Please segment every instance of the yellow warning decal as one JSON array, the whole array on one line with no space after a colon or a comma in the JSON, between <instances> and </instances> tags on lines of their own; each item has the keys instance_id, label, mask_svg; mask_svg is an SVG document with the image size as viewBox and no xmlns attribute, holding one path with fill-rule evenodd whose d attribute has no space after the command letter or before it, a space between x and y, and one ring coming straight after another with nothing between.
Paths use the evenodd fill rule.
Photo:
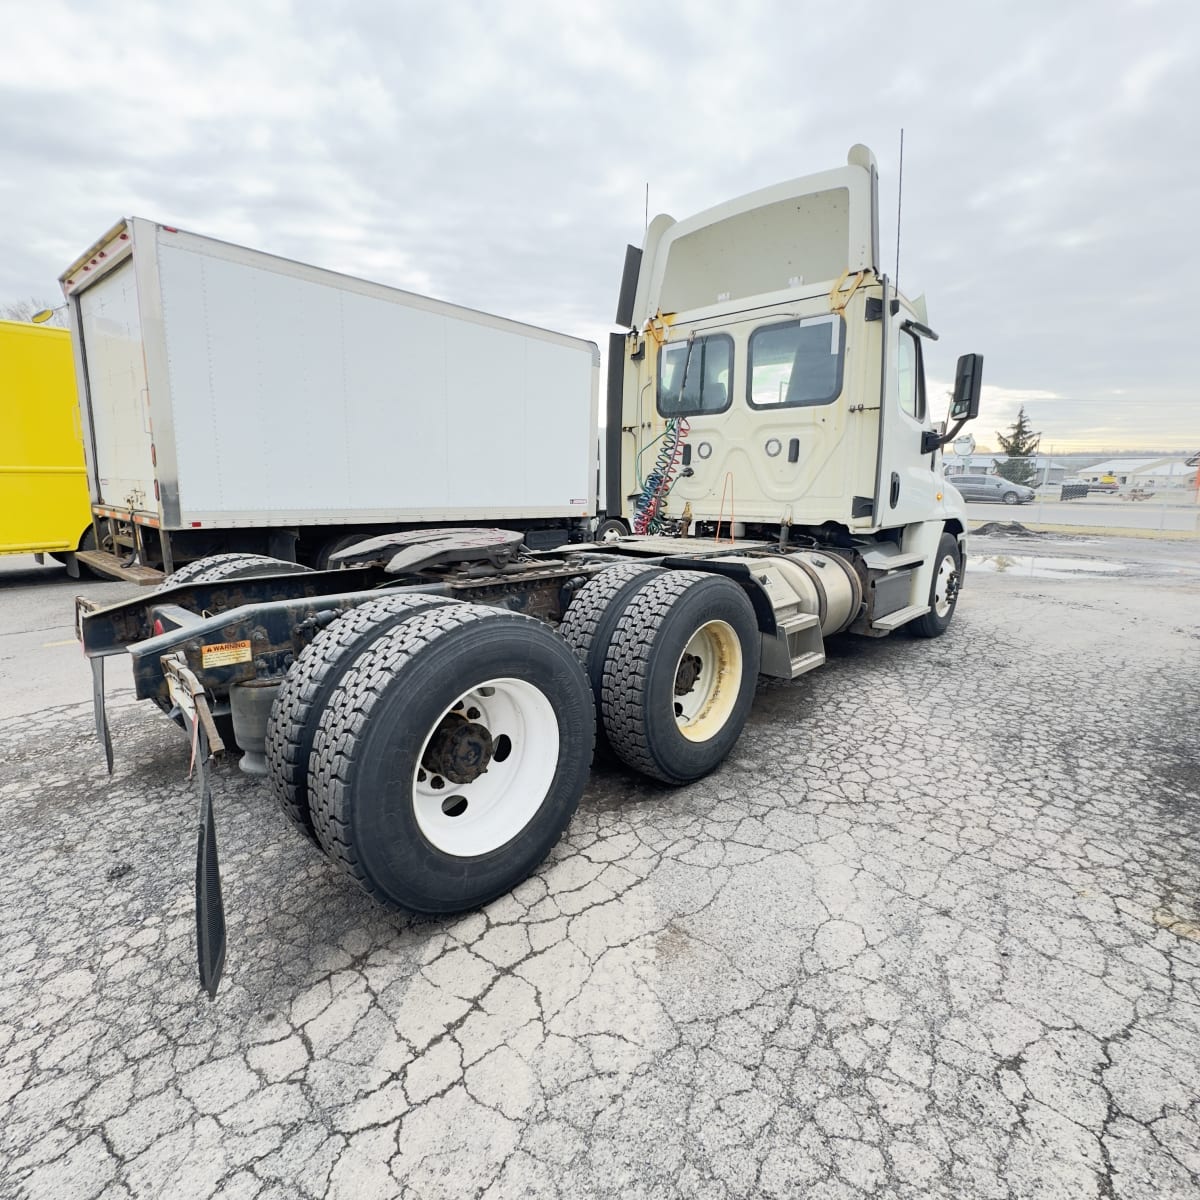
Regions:
<instances>
[{"instance_id":1,"label":"yellow warning decal","mask_svg":"<svg viewBox=\"0 0 1200 1200\"><path fill-rule=\"evenodd\" d=\"M201 661L203 669L225 666L252 661L251 641L242 641L201 646Z\"/></svg>"}]
</instances>

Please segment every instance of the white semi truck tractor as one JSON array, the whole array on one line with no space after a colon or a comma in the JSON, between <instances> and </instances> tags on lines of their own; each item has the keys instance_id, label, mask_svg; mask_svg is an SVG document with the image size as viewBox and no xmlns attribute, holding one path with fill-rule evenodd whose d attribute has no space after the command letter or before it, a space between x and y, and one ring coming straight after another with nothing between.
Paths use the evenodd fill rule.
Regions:
<instances>
[{"instance_id":1,"label":"white semi truck tractor","mask_svg":"<svg viewBox=\"0 0 1200 1200\"><path fill-rule=\"evenodd\" d=\"M195 736L202 764L231 739L243 753L242 768L263 773L283 813L301 834L382 904L433 914L475 908L508 891L538 867L569 823L585 786L597 737L634 770L682 786L714 770L738 743L760 674L791 679L823 663L825 640L838 634L939 636L951 623L964 573L965 506L940 472L941 447L978 411L982 358L960 357L948 426L934 425L925 388L922 343L934 337L922 303L900 296L879 267L876 161L864 146L853 147L846 166L758 191L679 222L656 217L640 251L630 247L608 364L605 524L597 542L532 549L519 529L414 527L344 548L324 572L255 555L226 554L188 564L153 594L106 608L77 601L78 633L93 667L98 732L113 757L103 703L103 657L128 652L138 697L150 699ZM209 776L202 782L197 871L198 950L202 985L214 995L224 959L224 927Z\"/></svg>"}]
</instances>

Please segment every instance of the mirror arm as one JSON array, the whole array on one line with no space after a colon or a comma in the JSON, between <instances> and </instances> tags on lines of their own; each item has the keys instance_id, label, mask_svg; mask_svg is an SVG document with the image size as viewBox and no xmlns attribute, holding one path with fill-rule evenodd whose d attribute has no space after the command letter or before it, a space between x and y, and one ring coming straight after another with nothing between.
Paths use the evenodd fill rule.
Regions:
<instances>
[{"instance_id":1,"label":"mirror arm","mask_svg":"<svg viewBox=\"0 0 1200 1200\"><path fill-rule=\"evenodd\" d=\"M922 433L921 454L931 453L952 441L967 422L969 418L962 418L945 433L940 435L935 431L928 430Z\"/></svg>"}]
</instances>

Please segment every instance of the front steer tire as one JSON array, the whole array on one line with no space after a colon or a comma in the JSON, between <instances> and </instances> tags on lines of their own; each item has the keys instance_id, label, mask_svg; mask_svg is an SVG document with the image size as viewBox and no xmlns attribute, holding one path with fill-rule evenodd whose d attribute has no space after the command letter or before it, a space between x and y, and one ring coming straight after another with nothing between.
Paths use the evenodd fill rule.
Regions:
<instances>
[{"instance_id":1,"label":"front steer tire","mask_svg":"<svg viewBox=\"0 0 1200 1200\"><path fill-rule=\"evenodd\" d=\"M686 784L708 774L722 762L740 736L753 700L761 652L760 634L752 605L742 589L728 578L691 571L669 571L644 585L627 604L619 620L605 658L601 704L604 730L615 753L629 766L650 777L671 784Z\"/></svg>"},{"instance_id":2,"label":"front steer tire","mask_svg":"<svg viewBox=\"0 0 1200 1200\"><path fill-rule=\"evenodd\" d=\"M470 604L452 604L423 610L382 635L344 671L320 718L310 762L310 804L314 828L326 853L369 894L384 904L422 913L452 913L485 905L526 879L546 857L570 821L588 778L594 739L594 711L589 685L580 662L558 635L533 618Z\"/></svg>"},{"instance_id":3,"label":"front steer tire","mask_svg":"<svg viewBox=\"0 0 1200 1200\"><path fill-rule=\"evenodd\" d=\"M939 541L928 602L931 607L928 612L908 623L907 628L913 636L924 638L934 638L942 635L951 624L957 604L962 569L960 548L957 540L951 533L943 533Z\"/></svg>"},{"instance_id":4,"label":"front steer tire","mask_svg":"<svg viewBox=\"0 0 1200 1200\"><path fill-rule=\"evenodd\" d=\"M309 800L309 764L317 726L321 714L342 673L355 656L386 631L429 605L452 603L448 598L416 594L385 596L356 607L327 626L306 646L288 671L273 703L267 726L266 755L269 781L281 809L290 822L315 844L321 846L312 823Z\"/></svg>"}]
</instances>

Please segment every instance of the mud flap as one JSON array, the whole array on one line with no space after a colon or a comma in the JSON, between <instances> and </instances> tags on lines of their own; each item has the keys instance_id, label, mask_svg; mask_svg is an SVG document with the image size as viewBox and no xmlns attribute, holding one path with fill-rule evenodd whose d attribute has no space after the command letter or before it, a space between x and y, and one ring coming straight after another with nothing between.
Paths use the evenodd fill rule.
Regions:
<instances>
[{"instance_id":1,"label":"mud flap","mask_svg":"<svg viewBox=\"0 0 1200 1200\"><path fill-rule=\"evenodd\" d=\"M113 774L113 752L110 732L107 720L104 693L104 657L97 656L90 659L93 681L93 697L96 731L98 738L104 746L108 775Z\"/></svg>"},{"instance_id":2,"label":"mud flap","mask_svg":"<svg viewBox=\"0 0 1200 1200\"><path fill-rule=\"evenodd\" d=\"M200 983L211 1000L215 999L223 971L226 951L226 924L222 894L210 774L211 762L225 749L215 727L204 690L181 656L172 655L161 659L172 701L186 719L192 731L192 766L198 772L201 793L197 834L195 889L197 959Z\"/></svg>"},{"instance_id":3,"label":"mud flap","mask_svg":"<svg viewBox=\"0 0 1200 1200\"><path fill-rule=\"evenodd\" d=\"M197 953L200 984L211 1000L215 1000L224 965L226 949L226 929L212 798L208 738L198 714L196 718L197 760L201 792L198 832L195 888Z\"/></svg>"}]
</instances>

